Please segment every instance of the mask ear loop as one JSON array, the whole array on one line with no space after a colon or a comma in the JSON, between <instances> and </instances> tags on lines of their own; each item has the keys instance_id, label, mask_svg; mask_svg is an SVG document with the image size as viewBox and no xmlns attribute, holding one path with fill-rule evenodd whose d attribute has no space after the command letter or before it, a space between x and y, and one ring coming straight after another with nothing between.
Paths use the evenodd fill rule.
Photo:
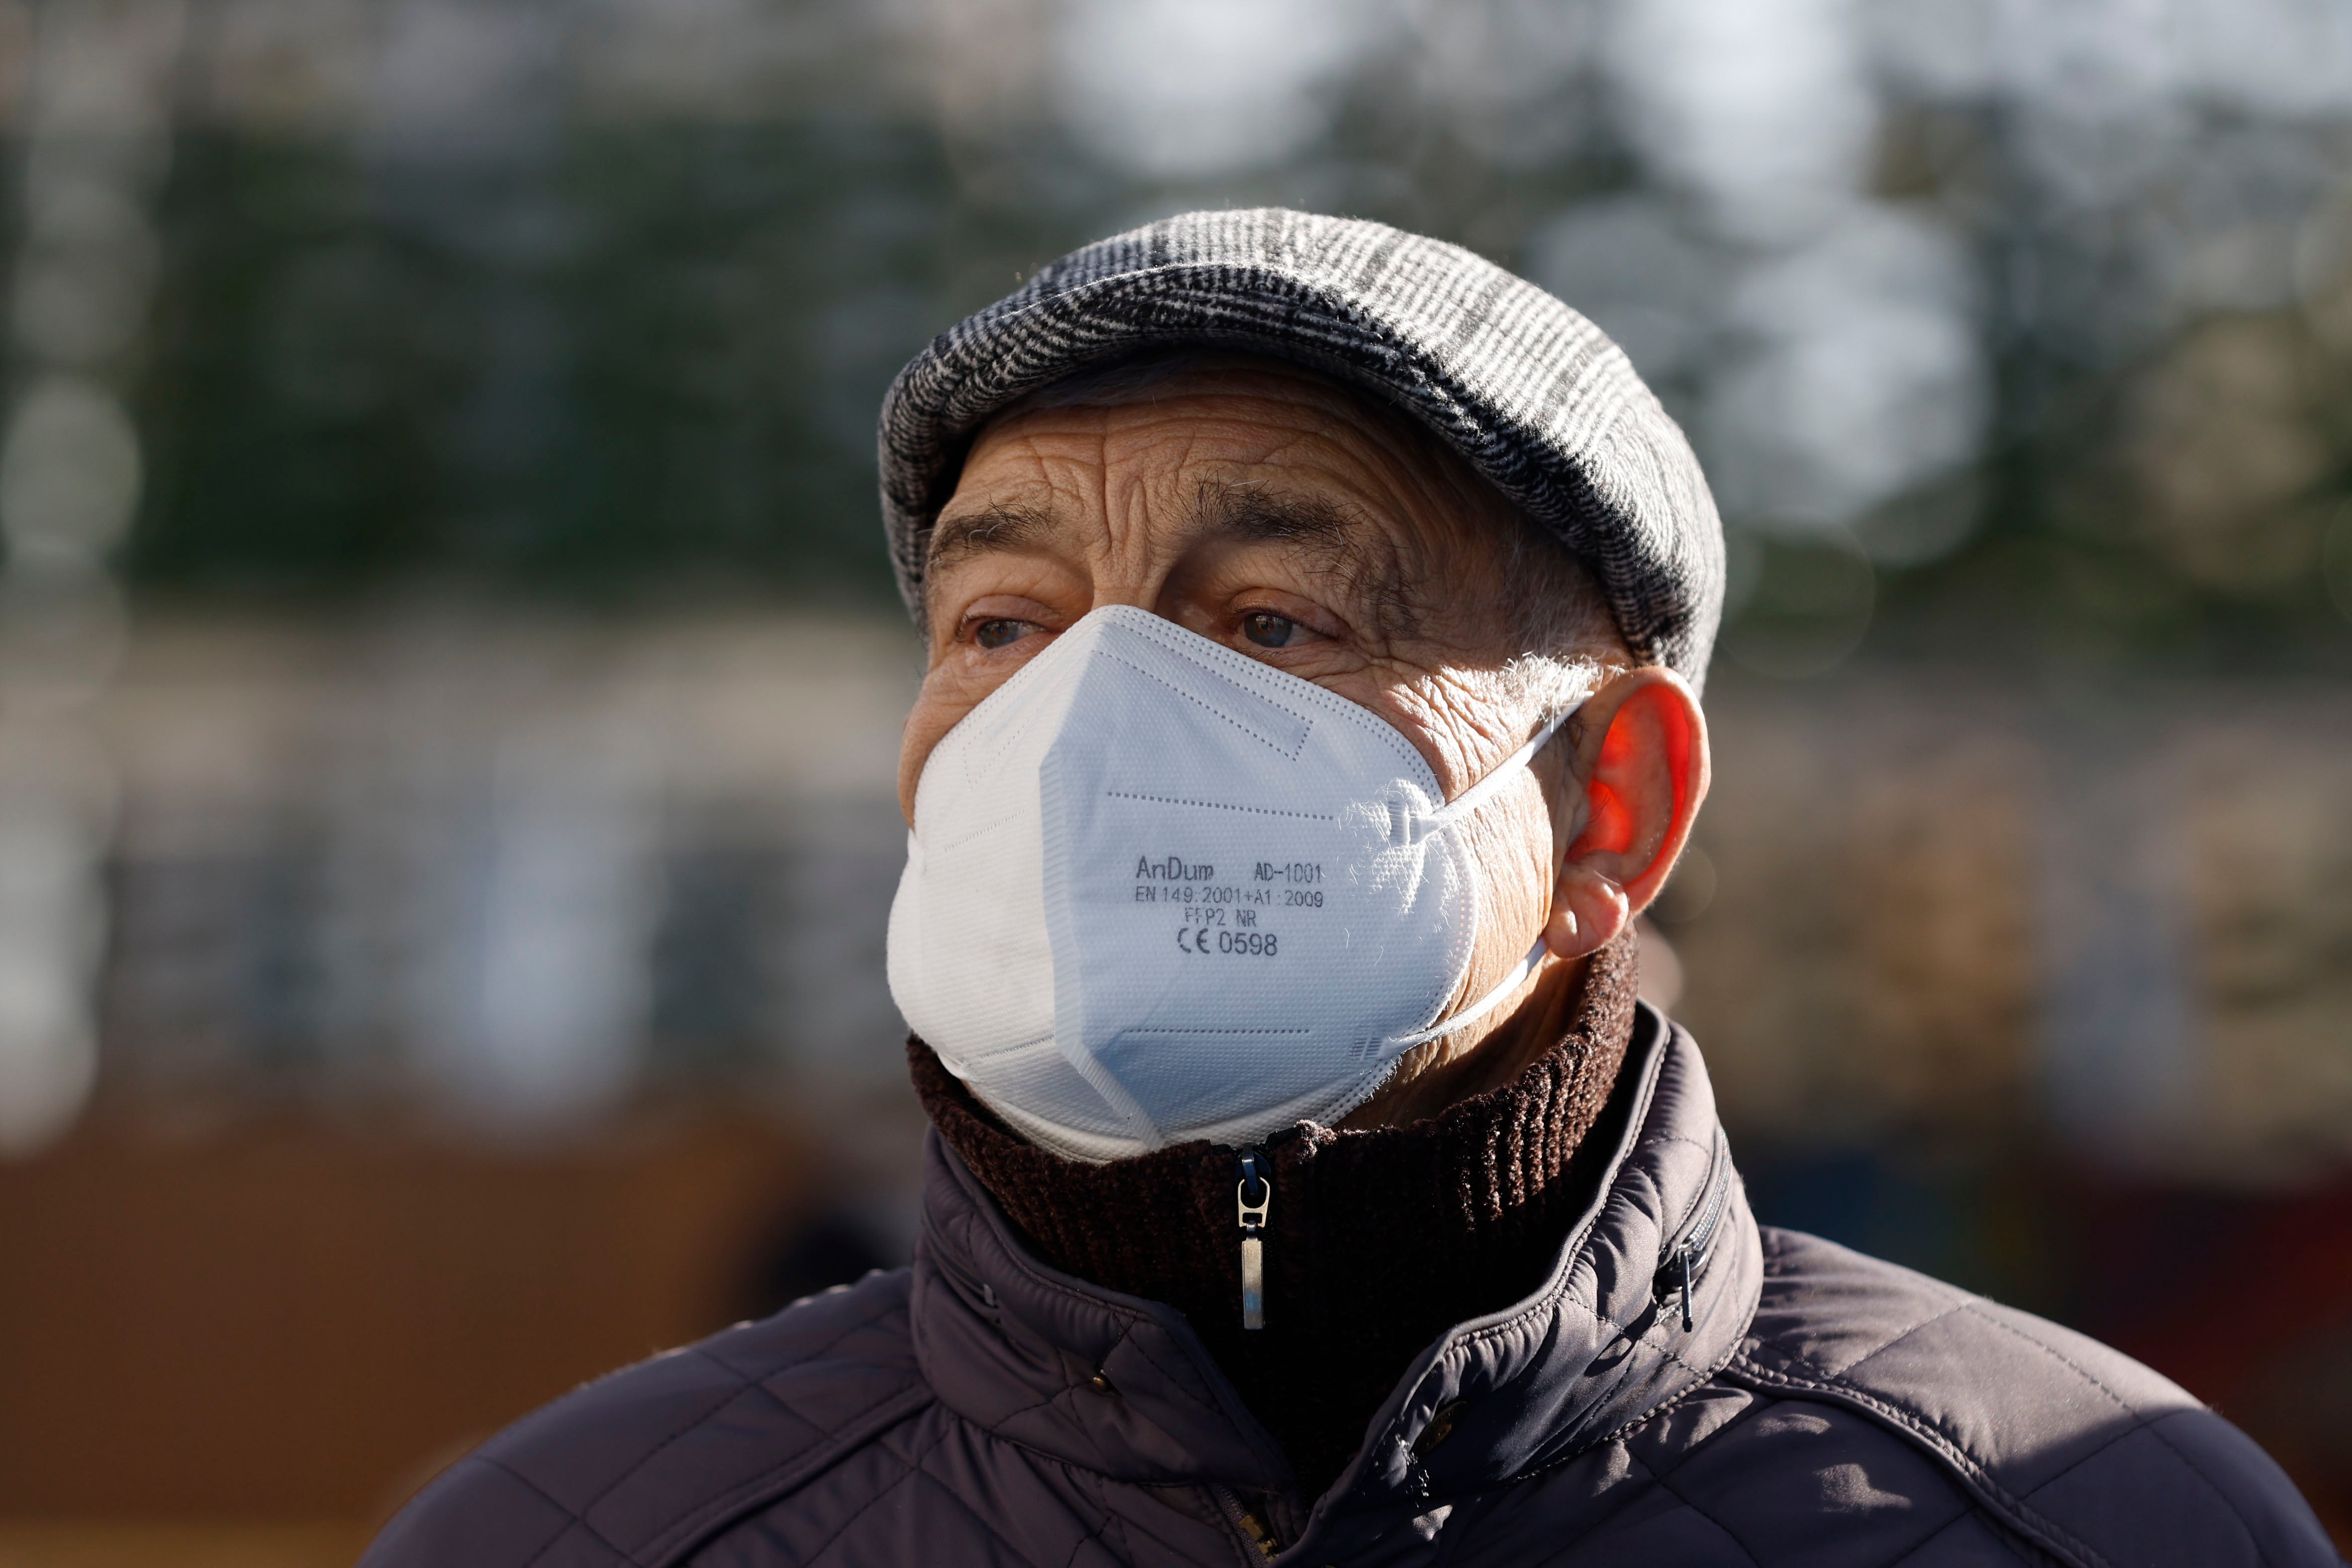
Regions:
<instances>
[{"instance_id":1,"label":"mask ear loop","mask_svg":"<svg viewBox=\"0 0 2352 1568\"><path fill-rule=\"evenodd\" d=\"M1538 967L1547 950L1547 944L1540 935L1526 955L1502 980L1482 998L1465 1010L1415 1034L1392 1038L1386 1043L1390 1047L1408 1050L1451 1033L1475 1022L1512 996Z\"/></svg>"},{"instance_id":2,"label":"mask ear loop","mask_svg":"<svg viewBox=\"0 0 2352 1568\"><path fill-rule=\"evenodd\" d=\"M1483 807L1507 780L1512 773L1531 762L1533 758L1583 706L1580 700L1551 719L1527 743L1464 793L1420 820L1423 828L1416 841L1430 830L1464 818Z\"/></svg>"},{"instance_id":3,"label":"mask ear loop","mask_svg":"<svg viewBox=\"0 0 2352 1568\"><path fill-rule=\"evenodd\" d=\"M1485 804L1517 768L1526 766L1582 706L1581 700L1555 716L1528 742L1463 794L1422 820L1425 831L1464 818ZM1538 967L1547 951L1547 943L1540 933L1524 956L1495 987L1470 1007L1415 1034L1390 1039L1386 1046L1407 1051L1465 1028L1486 1015L1514 994Z\"/></svg>"}]
</instances>

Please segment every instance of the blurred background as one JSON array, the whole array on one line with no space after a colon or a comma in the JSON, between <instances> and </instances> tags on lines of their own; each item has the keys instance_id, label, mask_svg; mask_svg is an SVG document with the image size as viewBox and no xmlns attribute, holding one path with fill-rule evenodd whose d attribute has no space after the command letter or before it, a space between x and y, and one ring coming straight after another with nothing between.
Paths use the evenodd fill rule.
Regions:
<instances>
[{"instance_id":1,"label":"blurred background","mask_svg":"<svg viewBox=\"0 0 2352 1568\"><path fill-rule=\"evenodd\" d=\"M0 1564L338 1563L438 1463L577 1380L907 1255L919 1134L881 956L902 841L890 777L920 653L892 595L873 500L872 413L890 373L931 334L1083 240L1186 206L1275 203L1373 216L1462 242L1553 288L1614 334L1695 436L1731 528L1734 599L1707 698L1720 746L1717 795L1649 932L1645 981L1705 1041L1758 1209L2056 1316L2147 1358L2257 1435L2352 1543L2352 8L2332 0L0 0Z\"/></svg>"}]
</instances>

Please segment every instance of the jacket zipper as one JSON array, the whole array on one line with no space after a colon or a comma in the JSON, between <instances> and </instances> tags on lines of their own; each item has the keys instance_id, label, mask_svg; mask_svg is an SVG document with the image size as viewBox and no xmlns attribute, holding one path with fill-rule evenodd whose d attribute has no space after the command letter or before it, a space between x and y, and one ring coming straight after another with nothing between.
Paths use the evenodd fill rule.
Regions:
<instances>
[{"instance_id":1,"label":"jacket zipper","mask_svg":"<svg viewBox=\"0 0 2352 1568\"><path fill-rule=\"evenodd\" d=\"M1238 1157L1239 1179L1236 1191L1241 1237L1242 1318L1244 1330L1260 1330L1265 1327L1264 1246L1263 1234L1271 1202L1270 1172L1261 1150L1243 1149Z\"/></svg>"},{"instance_id":2,"label":"jacket zipper","mask_svg":"<svg viewBox=\"0 0 2352 1568\"><path fill-rule=\"evenodd\" d=\"M1272 1199L1270 1167L1261 1149L1244 1148L1238 1154L1236 1196L1240 1238L1242 1327L1249 1332L1265 1328L1264 1234ZM1243 1507L1236 1494L1220 1484L1213 1488L1232 1526L1258 1558L1270 1561L1282 1548L1269 1527L1257 1514Z\"/></svg>"},{"instance_id":3,"label":"jacket zipper","mask_svg":"<svg viewBox=\"0 0 2352 1568\"><path fill-rule=\"evenodd\" d=\"M1729 1197L1732 1171L1726 1137L1718 1128L1709 1170L1708 1185L1696 1218L1660 1267L1654 1280L1654 1299L1662 1305L1671 1297L1679 1297L1681 1329L1687 1333L1694 1328L1693 1295L1695 1280L1708 1260L1710 1245Z\"/></svg>"},{"instance_id":4,"label":"jacket zipper","mask_svg":"<svg viewBox=\"0 0 2352 1568\"><path fill-rule=\"evenodd\" d=\"M1213 1490L1229 1521L1246 1544L1259 1558L1269 1560L1279 1554L1282 1549L1268 1525L1255 1513L1242 1506L1238 1497L1226 1486L1213 1485Z\"/></svg>"}]
</instances>

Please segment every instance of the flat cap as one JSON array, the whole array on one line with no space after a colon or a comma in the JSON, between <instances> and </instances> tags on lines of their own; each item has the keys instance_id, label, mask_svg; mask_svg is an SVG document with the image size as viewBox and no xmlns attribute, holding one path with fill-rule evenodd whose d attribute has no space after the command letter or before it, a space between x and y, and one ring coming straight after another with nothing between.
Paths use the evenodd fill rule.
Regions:
<instances>
[{"instance_id":1,"label":"flat cap","mask_svg":"<svg viewBox=\"0 0 2352 1568\"><path fill-rule=\"evenodd\" d=\"M1432 430L1538 525L1552 532L1595 573L1630 649L1701 685L1723 605L1725 555L1720 522L1695 453L1622 351L1585 318L1552 296L1463 248L1370 222L1262 208L1181 214L1083 247L1045 268L1016 291L943 333L900 371L883 400L878 441L883 511L901 591L918 615L929 531L953 487L973 434L992 414L1029 392L1092 365L1162 346L1197 344L1282 357L1380 396Z\"/></svg>"}]
</instances>

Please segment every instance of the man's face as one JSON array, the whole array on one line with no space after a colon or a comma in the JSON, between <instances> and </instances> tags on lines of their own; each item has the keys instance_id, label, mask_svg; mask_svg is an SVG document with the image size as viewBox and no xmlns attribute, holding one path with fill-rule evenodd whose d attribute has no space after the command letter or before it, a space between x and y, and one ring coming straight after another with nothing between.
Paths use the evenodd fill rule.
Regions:
<instances>
[{"instance_id":1,"label":"man's face","mask_svg":"<svg viewBox=\"0 0 2352 1568\"><path fill-rule=\"evenodd\" d=\"M1447 797L1460 793L1526 741L1538 720L1503 672L1517 650L1504 576L1514 519L1502 501L1436 445L1317 377L1267 362L1181 371L1118 406L1037 407L1005 417L981 434L933 535L926 600L929 672L906 729L899 783L910 820L917 783L932 747L975 705L1079 617L1107 603L1136 606L1369 707L1404 734L1427 760Z\"/></svg>"},{"instance_id":2,"label":"man's face","mask_svg":"<svg viewBox=\"0 0 2352 1568\"><path fill-rule=\"evenodd\" d=\"M981 434L935 531L927 579L928 675L905 730L898 789L911 823L918 782L935 745L977 704L1088 611L1113 603L1138 607L1368 707L1403 734L1427 761L1446 798L1458 795L1509 757L1539 726L1542 716L1506 667L1519 651L1505 576L1515 520L1503 501L1441 448L1318 378L1274 364L1244 361L1182 371L1118 406L1036 406L1005 416ZM1580 807L1558 745L1471 820L1468 846L1482 873L1478 946L1463 995L1481 995L1517 960L1544 925L1559 859Z\"/></svg>"}]
</instances>

